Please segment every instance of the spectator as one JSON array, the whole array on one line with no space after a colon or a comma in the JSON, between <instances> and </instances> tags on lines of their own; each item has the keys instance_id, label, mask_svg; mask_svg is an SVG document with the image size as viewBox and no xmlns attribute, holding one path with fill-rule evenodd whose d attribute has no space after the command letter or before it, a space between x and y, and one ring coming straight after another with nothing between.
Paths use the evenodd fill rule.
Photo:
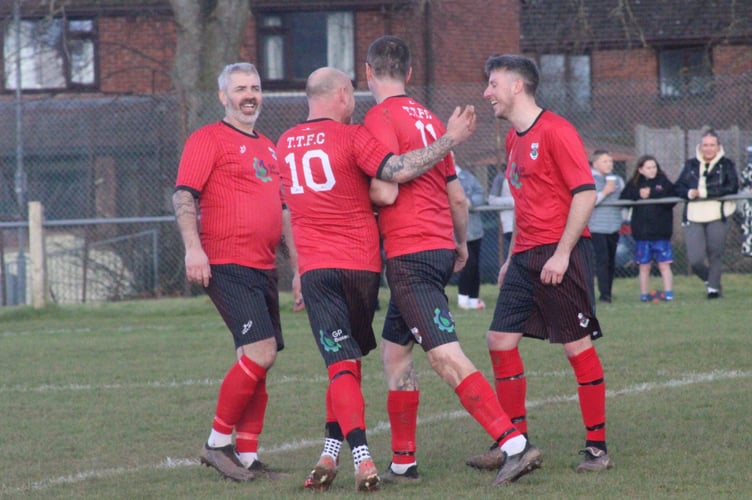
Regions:
<instances>
[{"instance_id":1,"label":"spectator","mask_svg":"<svg viewBox=\"0 0 752 500\"><path fill-rule=\"evenodd\" d=\"M589 220L589 224L595 256L596 271L599 293L599 301L610 304L612 300L612 288L616 265L616 253L620 230L623 220L621 206L605 206L601 203L618 199L624 187L624 180L619 176L613 173L613 158L606 150L597 150L593 153L592 172L597 192L596 205Z\"/></svg>"},{"instance_id":2,"label":"spectator","mask_svg":"<svg viewBox=\"0 0 752 500\"><path fill-rule=\"evenodd\" d=\"M654 299L669 301L673 300L673 276L671 268L673 257L671 242L673 227L673 207L676 203L637 204L631 208L631 229L635 242L635 260L639 266L639 277L640 299L643 303ZM660 167L654 156L644 155L637 160L635 171L619 198L633 201L664 198L675 196L674 186ZM657 293L657 297L649 297L650 274L653 260L657 263L663 281L663 290Z\"/></svg>"},{"instance_id":3,"label":"spectator","mask_svg":"<svg viewBox=\"0 0 752 500\"><path fill-rule=\"evenodd\" d=\"M724 201L710 199L738 193L739 181L734 162L726 157L718 136L712 128L702 134L700 143L696 149L696 156L687 160L675 184L677 196L691 201L684 206L682 224L689 264L692 270L705 284L707 299L716 299L722 296L722 285L721 280L725 243L729 229L729 218L735 211L736 205L734 201Z\"/></svg>"},{"instance_id":4,"label":"spectator","mask_svg":"<svg viewBox=\"0 0 752 500\"><path fill-rule=\"evenodd\" d=\"M500 210L500 219L503 238L503 245L502 262L506 261L508 255L510 250L514 225L514 199L511 193L511 190L505 176L506 165L504 165L502 171L497 174L494 179L489 192L488 203L491 205L500 205L508 208Z\"/></svg>"},{"instance_id":5,"label":"spectator","mask_svg":"<svg viewBox=\"0 0 752 500\"><path fill-rule=\"evenodd\" d=\"M461 309L480 310L486 308L483 300L479 298L480 286L480 258L481 244L484 233L481 214L473 209L485 203L483 188L477 178L468 170L455 165L457 176L467 199L469 211L467 235L468 259L466 265L460 272L458 287L458 305Z\"/></svg>"},{"instance_id":6,"label":"spectator","mask_svg":"<svg viewBox=\"0 0 752 500\"><path fill-rule=\"evenodd\" d=\"M741 227L743 236L741 250L742 255L752 258L752 200L748 199L742 201L741 213L742 217ZM741 173L741 177L740 181L742 187L746 188L749 193L752 193L752 146L747 148L748 156L747 164L745 168Z\"/></svg>"}]
</instances>

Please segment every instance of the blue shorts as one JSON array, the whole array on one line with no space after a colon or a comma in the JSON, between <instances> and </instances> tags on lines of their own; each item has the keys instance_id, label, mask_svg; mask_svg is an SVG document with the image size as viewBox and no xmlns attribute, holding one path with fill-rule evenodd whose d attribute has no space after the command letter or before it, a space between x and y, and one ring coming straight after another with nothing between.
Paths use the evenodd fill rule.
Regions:
<instances>
[{"instance_id":1,"label":"blue shorts","mask_svg":"<svg viewBox=\"0 0 752 500\"><path fill-rule=\"evenodd\" d=\"M636 242L634 257L636 263L641 264L649 264L654 260L659 263L669 263L673 262L673 253L671 244L669 240L656 240L652 241L638 240Z\"/></svg>"}]
</instances>

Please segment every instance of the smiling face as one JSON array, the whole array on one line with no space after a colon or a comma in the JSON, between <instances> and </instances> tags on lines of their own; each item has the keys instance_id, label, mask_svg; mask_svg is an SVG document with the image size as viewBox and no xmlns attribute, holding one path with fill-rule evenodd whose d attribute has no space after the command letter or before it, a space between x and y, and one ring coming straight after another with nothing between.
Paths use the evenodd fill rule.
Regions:
<instances>
[{"instance_id":1,"label":"smiling face","mask_svg":"<svg viewBox=\"0 0 752 500\"><path fill-rule=\"evenodd\" d=\"M488 85L483 93L483 97L490 102L493 108L494 114L497 118L503 118L508 119L511 115L513 108L515 94L520 91L523 85L522 79L519 75L504 69L498 69L491 72L489 75Z\"/></svg>"},{"instance_id":2,"label":"smiling face","mask_svg":"<svg viewBox=\"0 0 752 500\"><path fill-rule=\"evenodd\" d=\"M225 121L236 128L246 131L252 132L261 109L262 99L261 83L257 73L234 72L229 75L227 82L227 88L219 91L219 98L225 108Z\"/></svg>"},{"instance_id":3,"label":"smiling face","mask_svg":"<svg viewBox=\"0 0 752 500\"><path fill-rule=\"evenodd\" d=\"M716 155L720 149L720 145L717 137L711 135L707 135L701 138L700 148L702 156L705 161L711 161Z\"/></svg>"}]
</instances>

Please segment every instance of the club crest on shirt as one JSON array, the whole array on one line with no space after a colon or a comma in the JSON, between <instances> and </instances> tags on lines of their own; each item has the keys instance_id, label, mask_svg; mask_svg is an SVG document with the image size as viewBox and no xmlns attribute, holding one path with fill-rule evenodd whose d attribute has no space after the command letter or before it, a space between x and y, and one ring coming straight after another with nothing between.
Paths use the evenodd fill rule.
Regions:
<instances>
[{"instance_id":1,"label":"club crest on shirt","mask_svg":"<svg viewBox=\"0 0 752 500\"><path fill-rule=\"evenodd\" d=\"M246 145L241 145L240 148L240 154L245 154L246 150L247 150Z\"/></svg>"},{"instance_id":2,"label":"club crest on shirt","mask_svg":"<svg viewBox=\"0 0 752 500\"><path fill-rule=\"evenodd\" d=\"M518 165L516 162L512 162L509 171L509 178L511 186L517 189L521 189L522 185L520 174L520 170Z\"/></svg>"},{"instance_id":3,"label":"club crest on shirt","mask_svg":"<svg viewBox=\"0 0 752 500\"><path fill-rule=\"evenodd\" d=\"M537 160L539 153L539 143L536 142L531 144L530 158L533 160Z\"/></svg>"},{"instance_id":4,"label":"club crest on shirt","mask_svg":"<svg viewBox=\"0 0 752 500\"><path fill-rule=\"evenodd\" d=\"M256 177L265 183L271 181L272 177L269 175L269 171L264 162L264 161L254 157L253 167L255 172Z\"/></svg>"}]
</instances>

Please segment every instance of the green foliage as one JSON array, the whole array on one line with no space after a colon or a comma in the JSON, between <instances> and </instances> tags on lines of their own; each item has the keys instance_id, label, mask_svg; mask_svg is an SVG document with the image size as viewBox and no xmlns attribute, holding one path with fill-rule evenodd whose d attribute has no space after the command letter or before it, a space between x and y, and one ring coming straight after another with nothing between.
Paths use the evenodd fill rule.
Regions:
<instances>
[{"instance_id":1,"label":"green foliage","mask_svg":"<svg viewBox=\"0 0 752 500\"><path fill-rule=\"evenodd\" d=\"M326 375L304 313L291 313L292 300L286 293L282 300L286 344L268 378L270 398L260 458L291 476L273 483L262 479L246 485L220 480L216 472L198 465L197 454L210 429L219 383L235 357L225 326L206 297L55 307L39 311L25 308L0 309L0 407L3 413L0 437L0 496L11 498L293 498L304 494L302 482L318 456L322 442ZM636 278L616 281L613 304L599 306L598 315L606 336L596 344L604 365L608 390L608 438L615 469L603 474L579 475L574 472L584 435L573 376L560 347L526 339L520 347L527 367L530 439L543 451L543 468L501 491L490 486L494 473L474 471L464 465L465 458L488 447L490 439L462 408L453 392L430 369L421 350L415 351L422 387L418 443L421 484L386 488L377 495L404 498L482 498L505 495L534 498L684 498L695 497L742 498L751 496L749 459L752 397L749 328L752 275L725 275L723 300L708 301L699 280L677 276L674 303L639 303ZM386 393L378 352L365 358L363 369L370 447L381 470L390 460ZM463 349L488 378L492 374L483 336L492 316L496 293L491 285L482 289L486 311L455 310L454 317ZM356 498L349 452L345 445L338 477L327 498ZM384 289L375 328L379 332L388 296ZM457 288L449 286L448 293L454 306Z\"/></svg>"}]
</instances>

